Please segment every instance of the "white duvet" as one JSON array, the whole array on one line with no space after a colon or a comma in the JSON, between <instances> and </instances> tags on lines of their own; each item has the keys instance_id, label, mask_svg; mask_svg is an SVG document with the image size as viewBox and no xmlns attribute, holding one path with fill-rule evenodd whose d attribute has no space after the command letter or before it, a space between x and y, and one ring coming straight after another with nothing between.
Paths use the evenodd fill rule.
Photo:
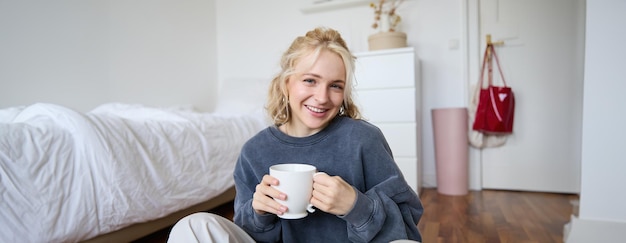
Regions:
<instances>
[{"instance_id":1,"label":"white duvet","mask_svg":"<svg viewBox=\"0 0 626 243\"><path fill-rule=\"evenodd\" d=\"M227 116L183 110L151 108L139 105L115 104L106 104L86 113L81 113L56 105L40 103L25 107L17 107L0 110L0 242L77 242L136 223L155 219L206 200L219 194L234 184L232 174L237 157L244 142L267 125L260 115Z\"/></svg>"}]
</instances>

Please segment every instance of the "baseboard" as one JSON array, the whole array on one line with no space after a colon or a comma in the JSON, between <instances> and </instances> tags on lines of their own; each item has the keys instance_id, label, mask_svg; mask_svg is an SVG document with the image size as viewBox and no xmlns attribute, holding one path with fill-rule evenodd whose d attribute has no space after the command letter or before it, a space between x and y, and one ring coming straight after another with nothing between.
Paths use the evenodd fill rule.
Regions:
<instances>
[{"instance_id":1,"label":"baseboard","mask_svg":"<svg viewBox=\"0 0 626 243\"><path fill-rule=\"evenodd\" d=\"M568 243L591 242L622 242L626 237L626 222L604 221L581 219L573 215L571 217L571 221L564 226L564 242Z\"/></svg>"},{"instance_id":2,"label":"baseboard","mask_svg":"<svg viewBox=\"0 0 626 243\"><path fill-rule=\"evenodd\" d=\"M436 188L437 186L437 181L436 174L423 174L422 188ZM479 191L482 190L481 183L480 185L480 180L476 180L472 178L475 176L473 176L470 171L470 179L468 187L469 187L469 190Z\"/></svg>"}]
</instances>

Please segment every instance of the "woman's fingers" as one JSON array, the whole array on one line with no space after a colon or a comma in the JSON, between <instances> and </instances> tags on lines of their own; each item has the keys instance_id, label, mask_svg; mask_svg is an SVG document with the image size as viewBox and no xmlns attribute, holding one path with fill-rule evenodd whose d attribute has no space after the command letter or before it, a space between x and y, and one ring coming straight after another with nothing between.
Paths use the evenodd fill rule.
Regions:
<instances>
[{"instance_id":1,"label":"woman's fingers","mask_svg":"<svg viewBox=\"0 0 626 243\"><path fill-rule=\"evenodd\" d=\"M337 215L345 215L350 211L356 200L356 193L354 188L340 177L338 176L330 176L323 174L319 174L314 177L313 190L311 202L315 207L323 211Z\"/></svg>"},{"instance_id":2,"label":"woman's fingers","mask_svg":"<svg viewBox=\"0 0 626 243\"><path fill-rule=\"evenodd\" d=\"M280 215L287 211L287 207L284 206L274 200L273 198L284 200L286 199L286 195L272 187L272 185L278 185L278 180L268 175L265 175L260 183L256 187L255 193L253 195L253 199L252 206L255 211L259 214L270 213Z\"/></svg>"}]
</instances>

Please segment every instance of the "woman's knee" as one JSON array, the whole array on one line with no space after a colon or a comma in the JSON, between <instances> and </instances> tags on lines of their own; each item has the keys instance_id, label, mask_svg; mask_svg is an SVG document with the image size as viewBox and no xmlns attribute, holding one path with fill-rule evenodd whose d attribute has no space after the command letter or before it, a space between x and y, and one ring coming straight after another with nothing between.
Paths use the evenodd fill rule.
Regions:
<instances>
[{"instance_id":1,"label":"woman's knee","mask_svg":"<svg viewBox=\"0 0 626 243\"><path fill-rule=\"evenodd\" d=\"M249 235L231 221L221 216L210 213L201 212L188 215L177 222L171 230L168 242L255 242Z\"/></svg>"}]
</instances>

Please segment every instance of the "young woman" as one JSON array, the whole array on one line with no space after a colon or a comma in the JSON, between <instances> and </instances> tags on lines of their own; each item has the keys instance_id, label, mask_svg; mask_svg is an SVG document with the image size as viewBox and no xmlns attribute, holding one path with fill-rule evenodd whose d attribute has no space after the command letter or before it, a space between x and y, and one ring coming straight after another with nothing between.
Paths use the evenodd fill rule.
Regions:
<instances>
[{"instance_id":1,"label":"young woman","mask_svg":"<svg viewBox=\"0 0 626 243\"><path fill-rule=\"evenodd\" d=\"M355 57L351 54L339 33L330 28L317 28L295 39L281 59L281 72L271 81L267 109L275 124L254 135L243 147L234 172L236 190L234 223L241 228L226 226L225 234L259 242L388 242L399 239L422 240L417 225L424 210L417 195L405 181L393 158L392 153L381 131L373 125L360 119L360 113L352 98L354 63ZM301 219L282 219L277 216L290 210L274 200L289 197L273 187L281 182L267 174L273 164L294 163L312 164L321 172L314 177L312 197L310 203L318 210ZM203 214L204 220L197 221L207 222L211 216Z\"/></svg>"}]
</instances>

